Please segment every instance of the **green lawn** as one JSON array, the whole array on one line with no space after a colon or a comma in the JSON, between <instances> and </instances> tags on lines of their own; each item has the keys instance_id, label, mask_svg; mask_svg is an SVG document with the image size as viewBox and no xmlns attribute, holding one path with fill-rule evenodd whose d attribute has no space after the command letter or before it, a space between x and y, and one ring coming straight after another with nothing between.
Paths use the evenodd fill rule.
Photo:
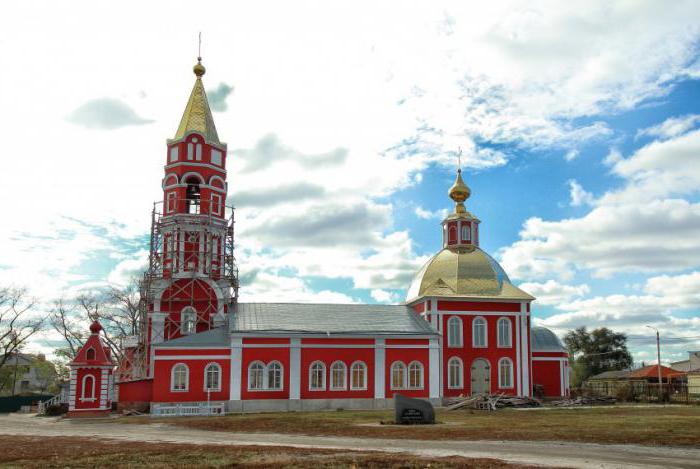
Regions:
<instances>
[{"instance_id":1,"label":"green lawn","mask_svg":"<svg viewBox=\"0 0 700 469\"><path fill-rule=\"evenodd\" d=\"M158 419L143 417L121 419L125 423L149 423L157 421L186 427L217 431L295 433L314 435L424 439L493 439L516 440L556 440L607 443L633 443L654 445L700 446L700 406L658 406L640 407L620 405L591 408L549 409L522 410L508 409L491 412L469 410L437 411L438 424L429 426L408 426L380 425L380 421L390 421L393 417L392 411L341 411L240 414L206 418L194 417Z\"/></svg>"}]
</instances>

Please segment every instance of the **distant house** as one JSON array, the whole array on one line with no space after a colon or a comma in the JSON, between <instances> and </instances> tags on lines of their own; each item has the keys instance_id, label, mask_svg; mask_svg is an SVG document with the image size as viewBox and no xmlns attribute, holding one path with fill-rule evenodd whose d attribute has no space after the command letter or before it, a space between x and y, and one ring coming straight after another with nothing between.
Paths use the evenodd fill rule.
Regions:
<instances>
[{"instance_id":1,"label":"distant house","mask_svg":"<svg viewBox=\"0 0 700 469\"><path fill-rule=\"evenodd\" d=\"M687 373L688 393L693 396L700 395L700 351L689 351L689 356L688 360L679 361L671 364L672 368L677 371Z\"/></svg>"},{"instance_id":2,"label":"distant house","mask_svg":"<svg viewBox=\"0 0 700 469\"><path fill-rule=\"evenodd\" d=\"M603 394L614 395L623 385L628 384L634 387L642 389L648 384L654 383L658 383L658 369L656 364L632 370L615 370L603 372L588 378L584 384L587 388ZM686 373L662 365L661 369L662 383L675 383L684 382L686 378Z\"/></svg>"},{"instance_id":3,"label":"distant house","mask_svg":"<svg viewBox=\"0 0 700 469\"><path fill-rule=\"evenodd\" d=\"M5 389L2 390L3 394L46 393L56 382L57 374L54 365L46 359L45 355L41 354L25 354L19 353L11 356L6 362L3 367L9 370L13 375Z\"/></svg>"}]
</instances>

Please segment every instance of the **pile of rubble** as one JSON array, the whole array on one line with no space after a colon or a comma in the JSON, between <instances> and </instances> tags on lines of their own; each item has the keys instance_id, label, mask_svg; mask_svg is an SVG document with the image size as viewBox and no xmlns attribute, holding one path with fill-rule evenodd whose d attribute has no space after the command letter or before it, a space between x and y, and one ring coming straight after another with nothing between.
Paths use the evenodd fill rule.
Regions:
<instances>
[{"instance_id":1,"label":"pile of rubble","mask_svg":"<svg viewBox=\"0 0 700 469\"><path fill-rule=\"evenodd\" d=\"M614 404L618 401L615 397L607 396L580 396L574 399L566 399L552 402L551 405L559 407L589 406L590 405L610 405Z\"/></svg>"},{"instance_id":2,"label":"pile of rubble","mask_svg":"<svg viewBox=\"0 0 700 469\"><path fill-rule=\"evenodd\" d=\"M451 398L446 401L446 410L466 409L491 410L491 411L507 407L521 408L530 407L539 407L542 405L540 401L529 397L519 396L507 396L503 394L479 394L466 397L462 396Z\"/></svg>"}]
</instances>

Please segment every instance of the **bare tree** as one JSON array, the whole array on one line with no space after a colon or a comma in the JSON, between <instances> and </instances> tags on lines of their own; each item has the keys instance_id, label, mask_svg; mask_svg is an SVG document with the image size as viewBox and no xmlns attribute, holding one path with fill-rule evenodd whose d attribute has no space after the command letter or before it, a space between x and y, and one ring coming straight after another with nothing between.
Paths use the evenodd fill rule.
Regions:
<instances>
[{"instance_id":1,"label":"bare tree","mask_svg":"<svg viewBox=\"0 0 700 469\"><path fill-rule=\"evenodd\" d=\"M0 288L0 369L4 366L11 356L19 352L29 338L41 330L44 322L42 318L31 317L31 311L36 305L36 301L28 296L25 288Z\"/></svg>"}]
</instances>

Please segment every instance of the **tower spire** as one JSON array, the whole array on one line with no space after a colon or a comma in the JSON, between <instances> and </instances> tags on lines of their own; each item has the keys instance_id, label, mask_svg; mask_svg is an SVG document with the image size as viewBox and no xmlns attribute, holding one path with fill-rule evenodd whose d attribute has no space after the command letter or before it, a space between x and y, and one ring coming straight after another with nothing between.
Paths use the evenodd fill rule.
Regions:
<instances>
[{"instance_id":1,"label":"tower spire","mask_svg":"<svg viewBox=\"0 0 700 469\"><path fill-rule=\"evenodd\" d=\"M202 58L198 55L197 62L193 67L193 71L196 76L196 80L176 133L174 140L182 139L189 132L193 131L201 134L205 139L207 143L214 144L220 144L217 131L214 122L202 80L202 76L206 73L206 69L202 64ZM201 50L201 32L200 34L200 52Z\"/></svg>"},{"instance_id":2,"label":"tower spire","mask_svg":"<svg viewBox=\"0 0 700 469\"><path fill-rule=\"evenodd\" d=\"M458 161L457 176L454 183L448 192L448 196L455 202L455 213L459 214L463 214L467 213L464 203L470 196L471 192L468 186L464 182L461 175L461 160L462 150L460 146L457 156L458 156Z\"/></svg>"}]
</instances>

